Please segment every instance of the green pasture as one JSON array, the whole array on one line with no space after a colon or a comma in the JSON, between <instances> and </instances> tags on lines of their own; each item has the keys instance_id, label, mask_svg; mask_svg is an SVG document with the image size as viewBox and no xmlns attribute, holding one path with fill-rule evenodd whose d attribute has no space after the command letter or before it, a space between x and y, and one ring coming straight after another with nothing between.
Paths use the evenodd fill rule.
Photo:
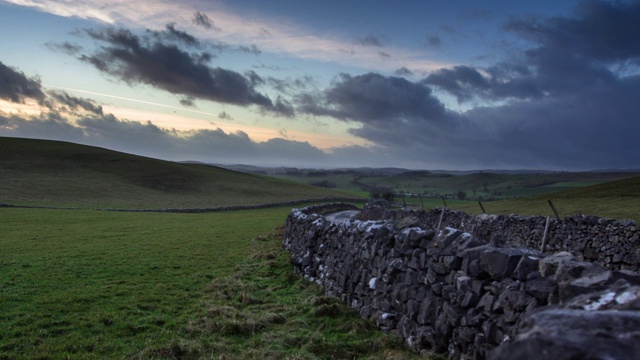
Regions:
<instances>
[{"instance_id":1,"label":"green pasture","mask_svg":"<svg viewBox=\"0 0 640 360\"><path fill-rule=\"evenodd\" d=\"M282 208L201 214L123 213L75 210L0 209L0 359L123 358L127 359L168 358L276 359L351 358L413 358L417 355L403 348L402 341L378 331L372 323L362 320L348 308L336 300L323 297L319 288L293 275L288 255L281 247L282 233L273 228L283 223L291 208Z\"/></svg>"},{"instance_id":2,"label":"green pasture","mask_svg":"<svg viewBox=\"0 0 640 360\"><path fill-rule=\"evenodd\" d=\"M483 207L488 214L508 214L556 216L548 202L551 201L561 217L579 214L593 215L601 217L621 220L630 219L640 222L640 176L626 179L603 183L585 187L581 187L535 196L498 201L482 201ZM477 201L446 201L450 209L461 210L473 214L480 214L482 211ZM441 201L435 206L429 207L425 206L426 209L443 206ZM427 204L433 205L434 201Z\"/></svg>"},{"instance_id":3,"label":"green pasture","mask_svg":"<svg viewBox=\"0 0 640 360\"><path fill-rule=\"evenodd\" d=\"M0 203L83 208L78 210L0 208L0 359L318 359L405 359L418 358L396 336L384 334L335 299L324 297L320 288L293 275L288 255L282 248L282 228L291 207L195 214L111 212L90 210L97 208L155 209L162 208L198 208L265 204L344 196L366 197L371 186L403 191L453 193L465 190L468 201L446 198L448 208L480 214L477 196L512 199L482 202L488 214L553 215L547 201L551 199L562 215L583 214L640 221L640 177L617 173L490 174L448 175L423 172L378 177L349 174L281 179L226 170L212 166L168 162L69 143L0 137ZM396 205L404 200L409 206L428 209L444 206L440 196L396 199ZM305 184L326 180L337 184L334 190Z\"/></svg>"},{"instance_id":4,"label":"green pasture","mask_svg":"<svg viewBox=\"0 0 640 360\"><path fill-rule=\"evenodd\" d=\"M335 189L355 195L365 197L369 196L372 188L387 189L397 195L404 194L421 194L424 199L438 199L442 196L457 198L460 192L464 192L466 199L473 200L492 201L535 196L590 186L627 178L637 175L633 173L619 172L552 172L530 173L500 173L482 172L460 175L456 175L441 173L431 173L427 171L409 171L401 174L368 174L353 172L349 173L316 175L312 172L306 175L276 175L281 178L311 184L327 181L335 185Z\"/></svg>"}]
</instances>

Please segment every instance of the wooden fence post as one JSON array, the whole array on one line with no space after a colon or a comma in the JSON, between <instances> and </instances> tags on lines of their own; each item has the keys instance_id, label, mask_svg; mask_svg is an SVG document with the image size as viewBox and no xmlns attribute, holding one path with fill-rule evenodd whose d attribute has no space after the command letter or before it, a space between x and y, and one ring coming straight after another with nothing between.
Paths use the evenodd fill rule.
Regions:
<instances>
[{"instance_id":1,"label":"wooden fence post","mask_svg":"<svg viewBox=\"0 0 640 360\"><path fill-rule=\"evenodd\" d=\"M547 216L546 221L545 229L544 230L542 242L540 250L542 252L544 252L544 247L545 249L548 234L550 223L550 216Z\"/></svg>"},{"instance_id":2,"label":"wooden fence post","mask_svg":"<svg viewBox=\"0 0 640 360\"><path fill-rule=\"evenodd\" d=\"M481 209L483 214L486 214L486 212L481 202L482 201L478 201L478 203Z\"/></svg>"},{"instance_id":3,"label":"wooden fence post","mask_svg":"<svg viewBox=\"0 0 640 360\"><path fill-rule=\"evenodd\" d=\"M552 200L548 200L548 202L553 211L556 216L559 221L560 219L560 218L559 214L557 210L551 201Z\"/></svg>"}]
</instances>

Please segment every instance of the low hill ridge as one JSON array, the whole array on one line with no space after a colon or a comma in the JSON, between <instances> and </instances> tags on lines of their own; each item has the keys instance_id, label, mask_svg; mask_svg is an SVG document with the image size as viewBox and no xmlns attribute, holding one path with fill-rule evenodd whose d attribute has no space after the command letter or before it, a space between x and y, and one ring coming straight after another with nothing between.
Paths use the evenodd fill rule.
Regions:
<instances>
[{"instance_id":1,"label":"low hill ridge","mask_svg":"<svg viewBox=\"0 0 640 360\"><path fill-rule=\"evenodd\" d=\"M269 203L335 197L349 197L343 193L265 176L248 174L207 165L172 162L118 152L101 148L60 141L0 137L0 203L6 203L24 205L71 206L86 208L103 207L128 208L188 208L256 205Z\"/></svg>"}]
</instances>

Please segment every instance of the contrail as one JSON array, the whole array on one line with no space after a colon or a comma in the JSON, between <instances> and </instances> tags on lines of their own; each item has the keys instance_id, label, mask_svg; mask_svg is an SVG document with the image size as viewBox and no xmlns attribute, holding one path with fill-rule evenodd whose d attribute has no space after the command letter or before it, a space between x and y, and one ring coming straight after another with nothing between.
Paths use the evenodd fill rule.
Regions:
<instances>
[{"instance_id":1,"label":"contrail","mask_svg":"<svg viewBox=\"0 0 640 360\"><path fill-rule=\"evenodd\" d=\"M142 100L101 93L83 90L70 88L60 86L45 84L41 84L46 87L59 89L76 92L107 97L112 98L134 102L157 106L167 108L195 113L214 116L218 117L218 115L212 113L180 107L163 104Z\"/></svg>"}]
</instances>

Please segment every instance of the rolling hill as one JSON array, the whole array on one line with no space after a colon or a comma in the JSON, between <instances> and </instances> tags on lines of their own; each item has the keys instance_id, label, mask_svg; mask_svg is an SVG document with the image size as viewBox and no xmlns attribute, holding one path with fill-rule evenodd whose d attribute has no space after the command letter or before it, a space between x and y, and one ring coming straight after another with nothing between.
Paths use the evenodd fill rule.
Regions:
<instances>
[{"instance_id":1,"label":"rolling hill","mask_svg":"<svg viewBox=\"0 0 640 360\"><path fill-rule=\"evenodd\" d=\"M617 219L630 219L640 222L640 176L629 178L583 187L530 197L483 203L487 213L498 214L547 215L555 216L547 200L551 200L558 211L561 217L577 214L584 214ZM471 213L479 213L479 205L471 203L467 203L456 208Z\"/></svg>"},{"instance_id":2,"label":"rolling hill","mask_svg":"<svg viewBox=\"0 0 640 360\"><path fill-rule=\"evenodd\" d=\"M265 204L279 202L336 197L350 197L344 193L270 177L243 173L206 165L171 162L66 142L4 137L0 137L0 203L23 205L93 208L153 209L158 208L203 208Z\"/></svg>"}]
</instances>

